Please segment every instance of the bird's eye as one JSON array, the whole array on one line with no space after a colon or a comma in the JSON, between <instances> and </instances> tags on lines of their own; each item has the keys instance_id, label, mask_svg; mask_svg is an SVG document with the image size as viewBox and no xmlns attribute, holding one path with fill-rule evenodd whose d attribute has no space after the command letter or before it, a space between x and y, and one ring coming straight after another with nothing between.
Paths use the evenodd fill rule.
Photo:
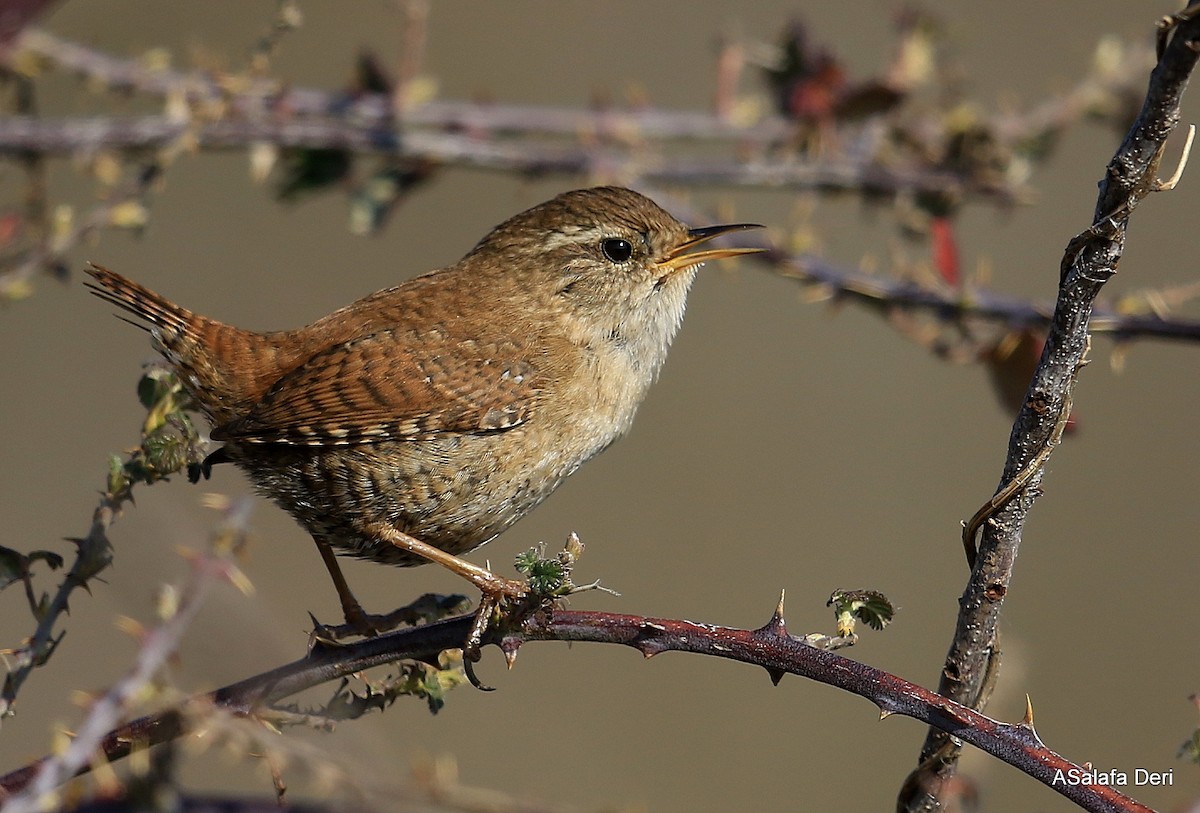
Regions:
<instances>
[{"instance_id":1,"label":"bird's eye","mask_svg":"<svg viewBox=\"0 0 1200 813\"><path fill-rule=\"evenodd\" d=\"M633 252L633 248L630 242L626 240L618 238L606 238L601 243L601 249L605 257L612 262L617 263L623 263L629 260L632 256Z\"/></svg>"}]
</instances>

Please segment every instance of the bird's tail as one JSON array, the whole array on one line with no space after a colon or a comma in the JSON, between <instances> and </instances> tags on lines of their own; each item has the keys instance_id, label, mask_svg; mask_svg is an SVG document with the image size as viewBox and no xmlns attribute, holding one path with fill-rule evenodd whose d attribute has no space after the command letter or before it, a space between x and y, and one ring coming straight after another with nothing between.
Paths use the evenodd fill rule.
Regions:
<instances>
[{"instance_id":1,"label":"bird's tail","mask_svg":"<svg viewBox=\"0 0 1200 813\"><path fill-rule=\"evenodd\" d=\"M95 296L141 319L135 325L152 332L165 350L172 352L183 343L196 343L197 336L194 324L198 319L197 315L137 283L103 266L90 264L85 270L95 281L84 283Z\"/></svg>"},{"instance_id":2,"label":"bird's tail","mask_svg":"<svg viewBox=\"0 0 1200 813\"><path fill-rule=\"evenodd\" d=\"M225 423L255 394L246 390L253 381L244 381L233 373L238 355L256 350L263 337L194 313L139 284L102 266L92 264L84 270L93 278L86 285L94 295L130 314L138 320L125 320L151 333L154 345L181 377L182 382L215 424Z\"/></svg>"}]
</instances>

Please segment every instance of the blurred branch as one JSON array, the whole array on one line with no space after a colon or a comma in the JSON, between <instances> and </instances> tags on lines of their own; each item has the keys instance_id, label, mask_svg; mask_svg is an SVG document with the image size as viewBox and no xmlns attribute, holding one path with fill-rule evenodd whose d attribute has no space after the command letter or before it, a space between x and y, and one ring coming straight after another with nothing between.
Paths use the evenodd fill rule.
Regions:
<instances>
[{"instance_id":1,"label":"blurred branch","mask_svg":"<svg viewBox=\"0 0 1200 813\"><path fill-rule=\"evenodd\" d=\"M0 720L13 714L17 695L34 670L48 662L66 632L55 632L63 615L69 612L69 602L79 589L90 590L90 583L112 563L112 550L106 532L126 502L132 502L132 487L137 483L154 483L184 469L201 457L200 440L185 412L188 406L177 381L151 369L138 384L139 396L148 413L143 429L140 447L123 460L115 455L110 459L106 485L92 519L91 527L85 537L69 539L76 545L75 560L52 598L33 601L31 584L25 580L36 625L34 633L18 647L5 650L7 672L0 694Z\"/></svg>"},{"instance_id":2,"label":"blurred branch","mask_svg":"<svg viewBox=\"0 0 1200 813\"><path fill-rule=\"evenodd\" d=\"M134 663L125 677L90 703L88 713L68 744L58 754L40 761L20 793L7 796L3 801L4 813L39 813L46 809L45 801L60 785L93 763L101 742L109 731L122 720L136 703L144 700L151 683L176 650L184 632L198 612L212 586L219 581L228 581L248 590L248 584L231 560L243 545L250 502L243 500L227 512L224 525L215 538L208 554L191 556L192 572L191 578L177 596L172 592L160 602L159 612L163 619L157 626L146 629L139 626L133 630L140 639L140 646Z\"/></svg>"},{"instance_id":3,"label":"blurred branch","mask_svg":"<svg viewBox=\"0 0 1200 813\"><path fill-rule=\"evenodd\" d=\"M648 657L666 651L692 652L762 666L777 684L784 674L797 674L870 699L887 715L909 716L945 730L1021 770L1091 811L1146 811L1150 810L1107 786L1053 783L1056 771L1083 770L1046 748L1034 731L1031 716L1016 725L998 722L888 673L848 659L787 633L780 605L766 626L753 631L685 621L598 612L559 610L535 613L514 628L489 630L487 642L499 645L510 663L521 645L529 641L571 641L621 644L635 648ZM434 661L444 649L460 646L474 623L473 616L467 615L336 647L318 643L305 658L194 699L189 704L216 705L232 713L250 716L298 692L372 667L401 660ZM100 744L106 760L120 760L136 750L172 740L186 734L186 712L177 709L137 719L110 732ZM39 762L0 777L0 788L12 794L26 787Z\"/></svg>"},{"instance_id":4,"label":"blurred branch","mask_svg":"<svg viewBox=\"0 0 1200 813\"><path fill-rule=\"evenodd\" d=\"M183 150L235 150L248 152L260 178L282 153L345 157L332 167L315 160L281 188L284 196L342 179L351 171L351 155L376 155L391 163L374 176L388 182L382 203L361 189L352 216L358 230L374 229L393 202L439 167L453 165L526 175L565 174L617 180L630 185L663 184L675 187L718 185L859 194L866 200L916 199L937 210L977 198L1009 204L1027 196L1021 181L1031 164L1047 156L1065 128L1089 115L1116 122L1125 117L1132 91L1130 76L1145 59L1145 50L1107 42L1099 49L1092 69L1073 89L1022 114L981 114L964 105L921 113L890 111L885 104L873 116L838 121L838 147L811 154L794 146L801 123L780 114L733 115L736 103L726 98L723 115L647 108L578 110L421 99L417 86L425 24L419 14L405 28L408 45L399 80L392 85L377 71L348 91L325 91L288 87L260 71L233 73L173 70L156 61L117 58L39 30L27 30L4 62L15 72L36 73L49 65L77 73L91 84L113 92L157 95L168 101L165 115L44 120L31 116L0 117L0 154L69 156L87 161L118 152L155 155L152 164L72 226L0 263L15 266L0 276L0 295L20 296L39 268L62 269L66 252L102 227L129 224L117 216L135 212L147 218L149 186ZM815 257L790 255L772 245L768 259L782 275L815 285L814 296L858 300L894 318L905 312L924 312L955 328L945 342L897 321L896 326L930 345L939 355L978 359L1004 338L991 335L976 339L959 331L973 319L1016 331L1048 325L1051 307L979 290L966 290L839 268ZM1095 314L1094 329L1123 339L1145 336L1193 340L1200 336L1200 322L1169 316L1165 307L1146 315L1163 296L1150 291L1146 301ZM668 141L726 145L719 155L662 149ZM726 49L740 62L746 59L741 49Z\"/></svg>"},{"instance_id":5,"label":"blurred branch","mask_svg":"<svg viewBox=\"0 0 1200 813\"><path fill-rule=\"evenodd\" d=\"M272 109L296 117L338 116L370 129L389 122L394 114L394 100L383 93L355 95L302 88L282 88L279 82L265 77L247 83L239 77L180 71L111 56L37 29L26 31L18 45L28 53L117 93L144 93L161 96L182 94L189 104L200 107L219 104L231 117L250 118ZM749 123L705 112L650 109L613 109L587 110L537 106L432 100L408 106L403 112L406 125L448 131L575 137L589 133L601 138L630 132L647 139L718 141L758 145L775 145L793 136L796 122L779 115L764 115ZM1067 128L1086 115L1112 113L1132 87L1127 74L1146 61L1141 49L1123 50L1107 42L1106 52L1090 74L1073 88L1020 114L999 114L985 118L981 125L1011 144L1042 140ZM930 141L945 134L945 125L931 117L910 128Z\"/></svg>"},{"instance_id":6,"label":"blurred branch","mask_svg":"<svg viewBox=\"0 0 1200 813\"><path fill-rule=\"evenodd\" d=\"M506 132L503 138L413 129L409 116L399 128L346 116L229 118L205 123L181 122L169 115L116 118L43 119L12 117L0 121L0 154L33 152L40 155L79 156L103 150L152 150L188 134L198 149L243 151L264 142L282 149L337 149L365 155L402 153L405 157L456 166L532 175L556 174L589 175L606 170L679 186L707 185L851 193L884 200L900 194L931 194L956 199L982 197L1013 204L1027 192L1021 187L932 167L890 167L867 160L834 157L777 159L681 158L632 154L630 145L597 144L589 146L547 145L538 131ZM613 114L595 114L594 125ZM483 119L488 114L481 108L477 117Z\"/></svg>"},{"instance_id":7,"label":"blurred branch","mask_svg":"<svg viewBox=\"0 0 1200 813\"><path fill-rule=\"evenodd\" d=\"M1050 302L1038 303L976 287L953 288L931 279L927 283L910 278L874 274L844 266L815 255L791 253L769 235L759 231L732 235L725 240L731 246L762 249L762 253L753 256L753 261L769 265L777 275L810 287L816 300L833 302L852 301L892 318L899 312L921 312L960 329L974 322L1016 331L1028 328L1046 329L1051 323L1056 304ZM1126 297L1120 308L1093 307L1090 329L1093 333L1106 334L1118 341L1147 338L1200 342L1200 320L1169 316L1171 301L1192 298L1197 292L1192 286L1172 297L1171 292L1152 291ZM642 189L656 199L667 202L668 208L685 221L702 222L712 218L665 191ZM981 338L974 351L996 342L995 335Z\"/></svg>"},{"instance_id":8,"label":"blurred branch","mask_svg":"<svg viewBox=\"0 0 1200 813\"><path fill-rule=\"evenodd\" d=\"M270 77L180 71L107 55L34 29L20 38L20 50L32 59L78 73L90 83L120 93L142 93L166 97L174 115L132 120L8 122L0 130L0 152L18 149L55 153L152 147L178 136L180 128L195 126L199 146L230 149L263 142L294 148L337 148L366 153L402 150L406 156L519 172L593 173L598 167L659 182L854 192L871 198L920 193L956 201L980 196L1011 204L1025 195L1016 164L1040 157L1065 128L1086 115L1120 115L1129 66L1143 59L1138 49L1116 50L1072 90L1023 114L984 116L961 109L954 117L942 110L915 117L889 117L885 129L863 124L847 114L839 150L810 159L782 147L796 138L797 121L780 115L722 116L702 112L647 109L575 110L530 106L418 100L404 91L414 80L408 74L392 93L331 91L286 87ZM668 140L732 144L738 157L704 160L645 155L648 146ZM545 142L556 138L606 149L551 146ZM393 126L399 111L402 131Z\"/></svg>"},{"instance_id":9,"label":"blurred branch","mask_svg":"<svg viewBox=\"0 0 1200 813\"><path fill-rule=\"evenodd\" d=\"M1069 242L1061 263L1058 298L1041 359L1013 427L998 495L1013 481L1023 484L1002 500L989 501L971 577L961 598L957 629L941 675L939 693L974 709L985 707L1001 663L997 626L1028 514L1039 496L1043 470L1069 413L1076 375L1087 362L1092 305L1105 282L1114 275L1124 249L1128 221L1134 209L1150 193L1171 188L1173 183L1159 181L1159 167L1167 139L1180 119L1179 102L1200 54L1200 3L1186 12L1163 21L1160 59L1151 76L1142 110L1104 172L1092 225ZM940 791L955 773L961 745L955 739L957 732L931 728L921 753L920 764L901 793L902 810L941 810Z\"/></svg>"},{"instance_id":10,"label":"blurred branch","mask_svg":"<svg viewBox=\"0 0 1200 813\"><path fill-rule=\"evenodd\" d=\"M83 216L77 219L69 209L60 210L61 217L45 238L15 253L0 257L0 267L11 266L0 274L0 300L21 298L28 289L29 280L42 271L49 270L56 278L65 279L69 276L66 255L95 234L107 228L121 228L137 230L145 225L149 216L147 198L160 169L159 165L152 163L140 170L136 178L110 191L106 199L95 205Z\"/></svg>"}]
</instances>

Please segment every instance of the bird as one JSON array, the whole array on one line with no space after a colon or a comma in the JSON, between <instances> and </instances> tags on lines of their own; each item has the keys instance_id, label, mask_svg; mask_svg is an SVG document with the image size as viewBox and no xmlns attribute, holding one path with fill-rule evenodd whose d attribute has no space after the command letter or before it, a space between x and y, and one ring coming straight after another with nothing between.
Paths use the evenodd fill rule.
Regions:
<instances>
[{"instance_id":1,"label":"bird","mask_svg":"<svg viewBox=\"0 0 1200 813\"><path fill-rule=\"evenodd\" d=\"M245 472L258 492L285 510L311 535L334 584L348 628L366 635L376 631L341 573L336 554L404 567L436 561L472 582L483 594L482 609L527 596L527 582L504 578L459 556L492 540L545 499L577 468L627 433L682 321L690 287L701 263L756 252L758 248L701 246L716 237L760 226L746 223L689 228L649 198L628 188L603 186L573 190L517 214L489 231L459 262L378 291L299 329L257 333L202 316L101 265L88 266L91 293L135 317L210 424L212 440L224 443L204 464L231 463Z\"/></svg>"}]
</instances>

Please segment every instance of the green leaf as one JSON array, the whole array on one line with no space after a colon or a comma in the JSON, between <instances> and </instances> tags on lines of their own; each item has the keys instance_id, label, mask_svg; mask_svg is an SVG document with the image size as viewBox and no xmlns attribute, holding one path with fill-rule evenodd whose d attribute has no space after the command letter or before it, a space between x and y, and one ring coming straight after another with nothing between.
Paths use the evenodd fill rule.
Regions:
<instances>
[{"instance_id":1,"label":"green leaf","mask_svg":"<svg viewBox=\"0 0 1200 813\"><path fill-rule=\"evenodd\" d=\"M351 199L350 210L350 231L357 235L376 234L385 223L388 216L409 193L432 175L434 166L431 162L419 161L390 162L359 185Z\"/></svg>"},{"instance_id":2,"label":"green leaf","mask_svg":"<svg viewBox=\"0 0 1200 813\"><path fill-rule=\"evenodd\" d=\"M0 590L17 581L21 580L27 571L28 558L15 550L0 545Z\"/></svg>"},{"instance_id":3,"label":"green leaf","mask_svg":"<svg viewBox=\"0 0 1200 813\"><path fill-rule=\"evenodd\" d=\"M890 601L880 592L868 590L837 590L831 596L826 605L834 607L839 636L847 637L853 634L856 621L861 621L876 630L882 630L894 617L894 608Z\"/></svg>"},{"instance_id":4,"label":"green leaf","mask_svg":"<svg viewBox=\"0 0 1200 813\"><path fill-rule=\"evenodd\" d=\"M305 195L320 191L347 178L353 167L353 155L347 150L331 148L291 150L283 155L282 178L277 189L277 199L284 201L294 201Z\"/></svg>"},{"instance_id":5,"label":"green leaf","mask_svg":"<svg viewBox=\"0 0 1200 813\"><path fill-rule=\"evenodd\" d=\"M1200 764L1200 729L1197 729L1189 739L1182 743L1178 750L1177 756L1182 759L1195 763Z\"/></svg>"},{"instance_id":6,"label":"green leaf","mask_svg":"<svg viewBox=\"0 0 1200 813\"><path fill-rule=\"evenodd\" d=\"M45 562L53 571L62 567L64 563L63 556L50 551L38 550L26 554L0 545L0 590L17 581L21 581L30 571L32 564L39 561Z\"/></svg>"}]
</instances>

